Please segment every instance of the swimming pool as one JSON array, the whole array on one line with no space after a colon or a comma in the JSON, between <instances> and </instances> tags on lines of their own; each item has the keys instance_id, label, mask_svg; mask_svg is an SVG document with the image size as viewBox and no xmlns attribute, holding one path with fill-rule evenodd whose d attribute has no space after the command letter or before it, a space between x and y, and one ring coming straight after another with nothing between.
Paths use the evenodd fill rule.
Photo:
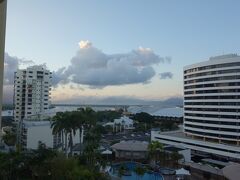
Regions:
<instances>
[{"instance_id":1,"label":"swimming pool","mask_svg":"<svg viewBox=\"0 0 240 180\"><path fill-rule=\"evenodd\" d=\"M137 175L134 171L137 166L145 166L139 163L133 162L123 162L125 163L121 163L113 165L112 164L112 168L110 170L110 175L115 176L119 176L118 170L120 166L124 166L127 170L121 177L122 180L134 180L138 179L145 180L162 180L164 179L162 175L159 173L151 171L148 171L142 176Z\"/></svg>"}]
</instances>

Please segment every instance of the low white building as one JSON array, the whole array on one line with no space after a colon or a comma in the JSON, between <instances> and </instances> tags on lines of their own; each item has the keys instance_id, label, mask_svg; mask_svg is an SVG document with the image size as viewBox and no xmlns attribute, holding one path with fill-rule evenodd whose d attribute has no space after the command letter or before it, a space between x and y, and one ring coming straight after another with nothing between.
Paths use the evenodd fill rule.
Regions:
<instances>
[{"instance_id":1,"label":"low white building","mask_svg":"<svg viewBox=\"0 0 240 180\"><path fill-rule=\"evenodd\" d=\"M39 142L44 143L47 147L52 148L54 148L60 144L61 144L61 140L60 137L58 137L52 134L51 122L49 121L23 121L23 124L22 143L25 149L37 149L39 144ZM75 135L74 137L73 135L73 144L79 143L79 132L77 131Z\"/></svg>"},{"instance_id":2,"label":"low white building","mask_svg":"<svg viewBox=\"0 0 240 180\"><path fill-rule=\"evenodd\" d=\"M113 127L113 131L117 131L115 132L125 130L130 130L134 129L133 124L133 120L126 116L124 116L118 119L116 119L112 122L109 122L103 125L106 126L111 126Z\"/></svg>"},{"instance_id":3,"label":"low white building","mask_svg":"<svg viewBox=\"0 0 240 180\"><path fill-rule=\"evenodd\" d=\"M165 145L170 145L178 147L182 147L190 149L192 154L197 153L205 153L232 159L240 160L240 148L236 146L232 145L216 143L205 141L200 140L198 139L194 139L184 134L182 129L180 128L179 130L175 131L161 132L156 130L152 130L151 133L151 140L154 141L158 141Z\"/></svg>"}]
</instances>

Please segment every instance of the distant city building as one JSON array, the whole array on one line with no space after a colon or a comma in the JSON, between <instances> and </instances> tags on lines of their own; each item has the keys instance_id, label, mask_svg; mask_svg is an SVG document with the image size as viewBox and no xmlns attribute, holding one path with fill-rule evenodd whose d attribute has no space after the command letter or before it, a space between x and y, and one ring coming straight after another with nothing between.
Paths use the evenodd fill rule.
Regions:
<instances>
[{"instance_id":1,"label":"distant city building","mask_svg":"<svg viewBox=\"0 0 240 180\"><path fill-rule=\"evenodd\" d=\"M24 119L31 120L37 119L38 120L42 120L44 117L43 112L44 114L44 111L48 110L50 105L50 96L49 98L51 87L51 81L52 75L50 71L48 70L43 66L31 66L26 69L22 70L18 70L15 74L14 81L14 120L18 122Z\"/></svg>"},{"instance_id":2,"label":"distant city building","mask_svg":"<svg viewBox=\"0 0 240 180\"><path fill-rule=\"evenodd\" d=\"M184 125L183 132L165 132L167 133L152 132L152 140L158 140L165 144L176 145L182 145L192 150L196 153L201 152L223 157L240 160L240 82L240 56L233 54L213 57L207 61L187 66L184 69Z\"/></svg>"}]
</instances>

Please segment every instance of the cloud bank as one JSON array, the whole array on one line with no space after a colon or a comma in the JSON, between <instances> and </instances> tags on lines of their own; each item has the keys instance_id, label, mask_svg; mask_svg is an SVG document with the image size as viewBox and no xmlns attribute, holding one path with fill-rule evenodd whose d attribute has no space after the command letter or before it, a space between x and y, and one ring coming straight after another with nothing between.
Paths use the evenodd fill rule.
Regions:
<instances>
[{"instance_id":1,"label":"cloud bank","mask_svg":"<svg viewBox=\"0 0 240 180\"><path fill-rule=\"evenodd\" d=\"M171 62L169 57L164 58L154 53L154 51L149 48L140 47L128 53L116 54L109 55L105 53L93 46L91 42L87 41L81 41L79 44L80 49L72 59L69 66L65 68L60 69L53 73L54 82L52 83L55 85L59 83L65 84L70 82L79 84L86 85L93 88L101 88L106 86L115 85L120 85L141 83L145 83L149 82L156 73L153 68L153 65L166 62Z\"/></svg>"},{"instance_id":2,"label":"cloud bank","mask_svg":"<svg viewBox=\"0 0 240 180\"><path fill-rule=\"evenodd\" d=\"M13 92L14 76L14 72L18 69L19 65L31 65L35 63L31 60L29 60L21 59L17 57L11 56L7 53L5 53L4 68L4 77L3 84L4 82L3 93L3 102L7 104L9 104L13 102Z\"/></svg>"},{"instance_id":3,"label":"cloud bank","mask_svg":"<svg viewBox=\"0 0 240 180\"><path fill-rule=\"evenodd\" d=\"M80 41L79 45L79 49L76 53L74 57L70 61L70 65L66 67L63 67L53 72L53 77L52 82L53 86L69 84L71 89L79 89L84 90L81 85L91 88L103 88L107 86L116 86L141 83L144 84L150 82L152 77L156 76L156 73L153 67L159 64L164 63L171 63L171 57L162 57L156 54L152 49L140 47L131 51L127 53L113 54L108 54L103 52L99 49L93 46L93 44L89 41ZM36 64L31 60L27 60L12 56L6 53L5 52L4 73L4 101L12 100L13 93L14 73L20 65L32 65ZM170 72L159 73L160 79L172 78L172 73Z\"/></svg>"},{"instance_id":4,"label":"cloud bank","mask_svg":"<svg viewBox=\"0 0 240 180\"><path fill-rule=\"evenodd\" d=\"M7 53L5 53L4 68L4 85L13 85L14 81L14 72L18 69L19 65L31 65L35 63L31 60L27 60L21 59L17 57L11 56Z\"/></svg>"}]
</instances>

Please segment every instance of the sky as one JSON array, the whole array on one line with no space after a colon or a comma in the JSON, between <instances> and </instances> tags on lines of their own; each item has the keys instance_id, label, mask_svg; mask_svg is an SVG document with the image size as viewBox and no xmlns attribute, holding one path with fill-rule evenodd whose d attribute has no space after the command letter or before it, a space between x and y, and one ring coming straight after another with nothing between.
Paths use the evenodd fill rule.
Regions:
<instances>
[{"instance_id":1,"label":"sky","mask_svg":"<svg viewBox=\"0 0 240 180\"><path fill-rule=\"evenodd\" d=\"M39 1L27 0L8 0L6 39L5 80L5 97L9 97L12 86L11 75L15 68L36 64L45 64L54 74L52 96L52 102L82 102L87 103L88 100L110 97L147 99L148 100L160 100L168 98L182 96L183 66L206 60L212 56L230 53L239 53L240 41L240 26L239 22L240 12L240 0L203 0L199 1L185 0L154 0L150 1L142 0L123 0L119 1L107 0L43 0Z\"/></svg>"}]
</instances>

